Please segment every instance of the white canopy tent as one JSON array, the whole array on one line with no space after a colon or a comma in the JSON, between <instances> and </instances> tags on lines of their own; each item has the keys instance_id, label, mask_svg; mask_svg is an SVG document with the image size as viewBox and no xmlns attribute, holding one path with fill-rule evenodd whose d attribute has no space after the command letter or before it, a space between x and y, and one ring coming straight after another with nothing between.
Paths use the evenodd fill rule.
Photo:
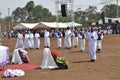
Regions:
<instances>
[{"instance_id":1,"label":"white canopy tent","mask_svg":"<svg viewBox=\"0 0 120 80\"><path fill-rule=\"evenodd\" d=\"M59 22L60 23L54 22L40 22L40 23L33 28L33 29L38 28L48 27L51 28L67 28L68 26L71 27L81 26L83 25L75 22L69 22L65 23Z\"/></svg>"},{"instance_id":2,"label":"white canopy tent","mask_svg":"<svg viewBox=\"0 0 120 80\"><path fill-rule=\"evenodd\" d=\"M37 25L39 24L37 23L21 23L17 25L12 29L17 30L28 29L32 29L33 28Z\"/></svg>"},{"instance_id":3,"label":"white canopy tent","mask_svg":"<svg viewBox=\"0 0 120 80\"><path fill-rule=\"evenodd\" d=\"M47 28L67 28L68 26L71 27L81 26L83 25L75 22L69 22L65 23L59 22L60 23L54 22L41 22L39 23L21 23L15 26L14 29L15 30L29 29L34 29Z\"/></svg>"},{"instance_id":4,"label":"white canopy tent","mask_svg":"<svg viewBox=\"0 0 120 80\"><path fill-rule=\"evenodd\" d=\"M67 27L65 23L61 23L53 22L40 22L39 24L34 27L34 29L37 28L49 27L50 28L66 28Z\"/></svg>"},{"instance_id":5,"label":"white canopy tent","mask_svg":"<svg viewBox=\"0 0 120 80\"><path fill-rule=\"evenodd\" d=\"M113 23L117 21L119 21L120 23L120 18L111 18L105 17L105 23L109 23L109 21L110 19L112 24ZM101 19L97 21L92 23L92 25L96 25L96 22L100 23L98 24L103 24L102 19Z\"/></svg>"}]
</instances>

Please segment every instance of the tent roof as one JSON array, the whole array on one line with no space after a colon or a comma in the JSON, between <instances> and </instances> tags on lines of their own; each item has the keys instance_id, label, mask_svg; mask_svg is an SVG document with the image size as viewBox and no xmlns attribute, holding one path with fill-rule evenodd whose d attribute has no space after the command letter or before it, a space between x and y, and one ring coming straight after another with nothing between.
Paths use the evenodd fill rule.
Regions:
<instances>
[{"instance_id":1,"label":"tent roof","mask_svg":"<svg viewBox=\"0 0 120 80\"><path fill-rule=\"evenodd\" d=\"M21 23L17 25L13 28L16 30L25 29L31 29L37 25L39 24L37 23Z\"/></svg>"},{"instance_id":2,"label":"tent roof","mask_svg":"<svg viewBox=\"0 0 120 80\"><path fill-rule=\"evenodd\" d=\"M56 23L58 22L41 22L39 23L21 23L15 26L14 28L15 30L28 29L35 29L48 27L51 28L67 28L69 25L69 27L82 26L82 24L79 24L75 22L70 22L64 23L60 22Z\"/></svg>"},{"instance_id":3,"label":"tent roof","mask_svg":"<svg viewBox=\"0 0 120 80\"><path fill-rule=\"evenodd\" d=\"M114 22L119 21L120 23L120 18L111 18L105 17L105 23L109 23L109 18L114 24ZM97 21L92 23L92 25L96 25L96 22L100 23L98 24L103 24L102 19L100 19Z\"/></svg>"},{"instance_id":4,"label":"tent roof","mask_svg":"<svg viewBox=\"0 0 120 80\"><path fill-rule=\"evenodd\" d=\"M75 22L70 22L64 23L60 22L56 23L58 22L40 22L40 23L33 28L36 29L34 28L44 27L57 28L67 28L69 26L70 27L81 26L83 25Z\"/></svg>"},{"instance_id":5,"label":"tent roof","mask_svg":"<svg viewBox=\"0 0 120 80\"><path fill-rule=\"evenodd\" d=\"M68 27L64 24L66 23L61 23L53 22L40 22L46 26L50 27L51 28L65 28Z\"/></svg>"}]
</instances>

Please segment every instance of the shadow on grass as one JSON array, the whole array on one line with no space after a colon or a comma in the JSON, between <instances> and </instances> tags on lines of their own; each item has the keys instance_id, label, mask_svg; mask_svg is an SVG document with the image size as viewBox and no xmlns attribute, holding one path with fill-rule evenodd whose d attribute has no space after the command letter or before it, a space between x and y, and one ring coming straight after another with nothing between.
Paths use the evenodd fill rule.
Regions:
<instances>
[{"instance_id":1,"label":"shadow on grass","mask_svg":"<svg viewBox=\"0 0 120 80\"><path fill-rule=\"evenodd\" d=\"M84 60L82 61L75 61L71 63L81 63L92 62L89 60Z\"/></svg>"}]
</instances>

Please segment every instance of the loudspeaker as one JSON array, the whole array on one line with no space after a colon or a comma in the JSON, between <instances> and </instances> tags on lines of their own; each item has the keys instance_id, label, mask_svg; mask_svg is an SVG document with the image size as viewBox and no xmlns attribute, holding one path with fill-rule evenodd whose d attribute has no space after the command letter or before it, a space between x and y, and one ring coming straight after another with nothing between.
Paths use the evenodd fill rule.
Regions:
<instances>
[{"instance_id":1,"label":"loudspeaker","mask_svg":"<svg viewBox=\"0 0 120 80\"><path fill-rule=\"evenodd\" d=\"M120 22L117 20L115 20L116 24L118 24Z\"/></svg>"},{"instance_id":2,"label":"loudspeaker","mask_svg":"<svg viewBox=\"0 0 120 80\"><path fill-rule=\"evenodd\" d=\"M112 23L112 20L110 19L108 19L108 23Z\"/></svg>"},{"instance_id":3,"label":"loudspeaker","mask_svg":"<svg viewBox=\"0 0 120 80\"><path fill-rule=\"evenodd\" d=\"M66 11L67 7L67 5L65 4L61 4L61 13L63 17L66 17L67 15Z\"/></svg>"}]
</instances>

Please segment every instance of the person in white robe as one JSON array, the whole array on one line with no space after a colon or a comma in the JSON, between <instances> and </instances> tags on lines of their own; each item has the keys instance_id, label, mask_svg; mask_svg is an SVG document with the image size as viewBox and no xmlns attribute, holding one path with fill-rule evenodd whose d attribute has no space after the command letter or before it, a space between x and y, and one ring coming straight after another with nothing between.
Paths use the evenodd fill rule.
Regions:
<instances>
[{"instance_id":1,"label":"person in white robe","mask_svg":"<svg viewBox=\"0 0 120 80\"><path fill-rule=\"evenodd\" d=\"M97 34L98 34L97 45L97 52L100 53L101 53L102 46L103 34L103 33L99 28Z\"/></svg>"},{"instance_id":2,"label":"person in white robe","mask_svg":"<svg viewBox=\"0 0 120 80\"><path fill-rule=\"evenodd\" d=\"M34 48L34 35L31 31L29 34L30 46L30 48Z\"/></svg>"},{"instance_id":3,"label":"person in white robe","mask_svg":"<svg viewBox=\"0 0 120 80\"><path fill-rule=\"evenodd\" d=\"M73 31L72 35L73 37L73 45L75 48L79 45L78 38L78 32L76 27Z\"/></svg>"},{"instance_id":4,"label":"person in white robe","mask_svg":"<svg viewBox=\"0 0 120 80\"><path fill-rule=\"evenodd\" d=\"M61 48L62 44L62 35L63 37L61 30L59 28L59 30L56 34L57 40L57 44L58 48Z\"/></svg>"},{"instance_id":5,"label":"person in white robe","mask_svg":"<svg viewBox=\"0 0 120 80\"><path fill-rule=\"evenodd\" d=\"M85 49L85 40L86 36L85 32L81 27L81 29L78 36L79 36L80 42L80 50L82 53Z\"/></svg>"},{"instance_id":6,"label":"person in white robe","mask_svg":"<svg viewBox=\"0 0 120 80\"><path fill-rule=\"evenodd\" d=\"M67 49L71 48L72 44L71 46L71 31L69 27L67 27L67 30L65 32L65 41L64 39L65 42L64 43L66 48L69 48Z\"/></svg>"},{"instance_id":7,"label":"person in white robe","mask_svg":"<svg viewBox=\"0 0 120 80\"><path fill-rule=\"evenodd\" d=\"M34 45L35 48L38 49L40 48L40 34L37 32L35 32Z\"/></svg>"},{"instance_id":8,"label":"person in white robe","mask_svg":"<svg viewBox=\"0 0 120 80\"><path fill-rule=\"evenodd\" d=\"M91 60L91 62L93 62L97 59L96 54L97 41L98 37L96 30L95 32L93 28L92 27L90 32L88 32L87 36L88 42L89 52Z\"/></svg>"},{"instance_id":9,"label":"person in white robe","mask_svg":"<svg viewBox=\"0 0 120 80\"><path fill-rule=\"evenodd\" d=\"M21 32L20 31L17 35L17 40L15 48L24 48L23 41L23 36Z\"/></svg>"},{"instance_id":10,"label":"person in white robe","mask_svg":"<svg viewBox=\"0 0 120 80\"><path fill-rule=\"evenodd\" d=\"M58 68L58 67L53 58L51 54L51 52L49 48L44 48L43 53L43 58L42 63L40 67L42 69L51 69Z\"/></svg>"},{"instance_id":11,"label":"person in white robe","mask_svg":"<svg viewBox=\"0 0 120 80\"><path fill-rule=\"evenodd\" d=\"M29 49L30 47L30 42L29 35L26 31L24 38L24 49Z\"/></svg>"},{"instance_id":12,"label":"person in white robe","mask_svg":"<svg viewBox=\"0 0 120 80\"><path fill-rule=\"evenodd\" d=\"M50 47L50 35L48 30L45 30L44 37L44 47Z\"/></svg>"}]
</instances>

